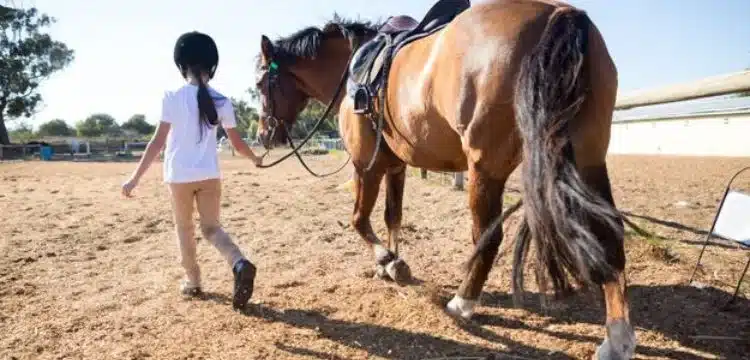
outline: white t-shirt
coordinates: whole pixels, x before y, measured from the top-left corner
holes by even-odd
[[[163,99],[161,121],[171,124],[164,152],[163,173],[164,183],[180,183],[193,182],[216,178],[221,178],[218,162],[216,133],[217,126],[206,127],[205,123],[199,120],[199,113],[197,99],[198,86],[189,83],[174,91],[167,91]],[[214,101],[221,126],[226,129],[236,127],[236,120],[231,100],[222,95],[210,87],[207,87]],[[200,126],[203,126],[202,139]]]

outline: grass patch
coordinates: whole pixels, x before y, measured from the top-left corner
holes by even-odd
[[[654,234],[646,229],[638,222],[631,221],[624,215],[625,226],[624,235],[626,240],[639,242],[644,248],[644,253],[655,260],[669,264],[675,264],[680,262],[680,254],[674,249],[674,245],[671,240],[662,236]]]
[[[673,245],[668,242],[665,238],[657,236],[648,236],[643,238],[647,247],[649,255],[656,260],[671,264],[680,263],[680,255],[674,250]]]

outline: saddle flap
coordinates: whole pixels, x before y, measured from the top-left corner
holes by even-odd
[[[376,73],[378,72],[376,66],[382,66],[383,60],[382,60],[386,43],[382,36],[378,35],[373,39],[365,43],[357,50],[353,56],[349,70],[350,81],[359,84],[369,85],[374,78]]]

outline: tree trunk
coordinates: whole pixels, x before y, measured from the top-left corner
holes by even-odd
[[[3,109],[0,109],[0,145],[9,145],[10,141],[8,132],[3,115],[2,116]]]

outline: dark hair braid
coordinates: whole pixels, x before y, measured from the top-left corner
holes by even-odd
[[[204,132],[204,126],[209,128],[218,125],[218,116],[215,104],[209,92],[207,87],[202,78],[203,69],[200,66],[194,65],[189,68],[191,73],[196,79],[198,83],[197,99],[199,111],[199,124],[201,140]]]

